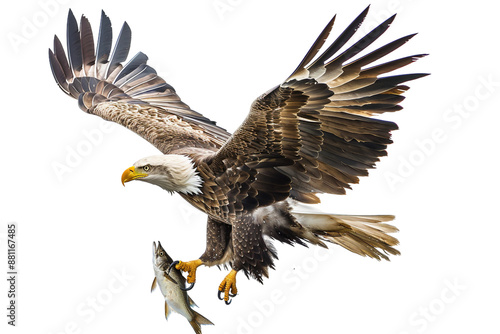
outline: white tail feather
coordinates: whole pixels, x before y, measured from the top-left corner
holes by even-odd
[[[398,240],[387,233],[393,233],[398,231],[397,227],[384,223],[394,219],[393,215],[351,215],[319,213],[317,209],[310,205],[306,205],[298,203],[291,203],[292,209],[292,214],[302,227],[309,232],[303,235],[314,243],[322,245],[321,240],[327,240],[342,246],[347,249],[362,256],[367,256],[375,258],[379,260],[382,258],[388,260],[387,252],[394,255],[400,255],[399,251],[392,247],[399,244]]]

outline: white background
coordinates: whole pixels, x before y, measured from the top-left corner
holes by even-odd
[[[102,7],[113,22],[115,38],[124,19],[133,30],[131,55],[143,50],[158,73],[173,85],[186,103],[232,132],[244,118],[253,99],[289,76],[326,23],[337,13],[334,38],[368,5],[369,1],[248,1],[242,0],[170,1],[84,1],[29,0],[12,2],[1,13],[2,51],[1,158],[1,268],[6,276],[6,227],[9,222],[18,223],[18,327],[7,326],[7,280],[0,279],[1,327],[12,333],[119,333],[148,332],[193,333],[186,319],[175,313],[165,322],[160,291],[149,292],[152,279],[151,242],[159,239],[173,258],[192,261],[204,251],[206,218],[179,198],[144,183],[119,184],[122,171],[141,157],[158,153],[153,146],[127,130],[80,112],[76,101],[62,94],[53,80],[46,53],[56,32],[64,44],[67,10],[71,7],[78,19],[83,12],[97,31]],[[242,333],[311,332],[409,334],[420,333],[490,333],[498,330],[499,299],[498,246],[499,165],[497,135],[500,118],[499,103],[500,80],[497,12],[492,2],[479,0],[462,5],[446,1],[374,1],[365,24],[371,28],[397,11],[397,19],[381,39],[369,50],[415,31],[420,33],[388,59],[427,52],[429,56],[399,72],[429,72],[433,75],[410,83],[403,111],[383,117],[399,123],[388,156],[346,196],[323,196],[323,209],[339,213],[396,214],[401,255],[386,263],[360,257],[336,246],[327,251],[277,245],[280,259],[263,286],[238,275],[239,294],[229,307],[216,298],[218,285],[227,272],[203,267],[198,270],[198,283],[190,294],[200,307],[198,311],[217,325],[203,327],[204,333]],[[62,175],[54,170],[61,164],[68,167]]]

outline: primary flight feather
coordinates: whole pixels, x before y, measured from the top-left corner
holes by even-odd
[[[297,68],[284,82],[267,91],[253,102],[250,112],[241,125],[232,135],[181,101],[174,88],[163,80],[147,63],[148,57],[140,52],[124,65],[130,48],[131,30],[125,22],[113,48],[111,22],[103,11],[96,47],[89,21],[82,15],[79,28],[71,9],[68,16],[67,37],[67,57],[58,38],[54,37],[54,49],[49,51],[49,59],[54,78],[64,92],[78,100],[79,107],[84,111],[125,126],[153,144],[163,155],[142,158],[122,174],[122,183],[135,179],[157,185],[170,192],[177,192],[193,206],[208,214],[206,251],[197,260],[185,262],[177,261],[175,267],[188,272],[188,283],[195,283],[197,266],[229,265],[232,269],[219,286],[219,297],[229,303],[230,294],[236,295],[236,273],[240,270],[260,281],[273,266],[276,252],[265,236],[286,243],[303,245],[307,242],[326,247],[325,241],[335,243],[355,253],[379,259],[388,259],[388,254],[397,255],[397,239],[388,234],[398,230],[388,223],[395,217],[388,215],[343,215],[318,213],[311,204],[319,203],[318,193],[341,194],[374,166],[391,142],[391,131],[397,129],[396,123],[376,119],[371,116],[401,110],[402,93],[410,88],[403,83],[422,77],[427,74],[411,74],[380,76],[407,65],[424,56],[420,54],[371,65],[411,39],[414,35],[405,36],[363,55],[358,56],[387,30],[395,16],[389,18],[359,40],[347,45],[368,13],[368,7],[320,54],[334,24],[335,16],[327,25]]]

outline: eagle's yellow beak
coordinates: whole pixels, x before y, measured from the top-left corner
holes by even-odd
[[[125,185],[125,182],[128,182],[138,178],[144,177],[149,175],[145,173],[137,173],[134,166],[128,168],[123,172],[121,180],[123,185]]]

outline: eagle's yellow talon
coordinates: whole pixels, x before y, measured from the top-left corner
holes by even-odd
[[[231,297],[233,297],[237,294],[236,281],[236,277],[237,271],[233,269],[224,279],[219,286],[219,292],[224,292],[224,297],[223,299],[228,305],[229,303],[230,291],[231,293]]]
[[[196,273],[197,267],[204,263],[199,259],[195,260],[186,262],[179,261],[178,265],[177,263],[175,267],[175,268],[182,271],[188,272],[187,281],[188,284],[195,283],[196,279]]]

